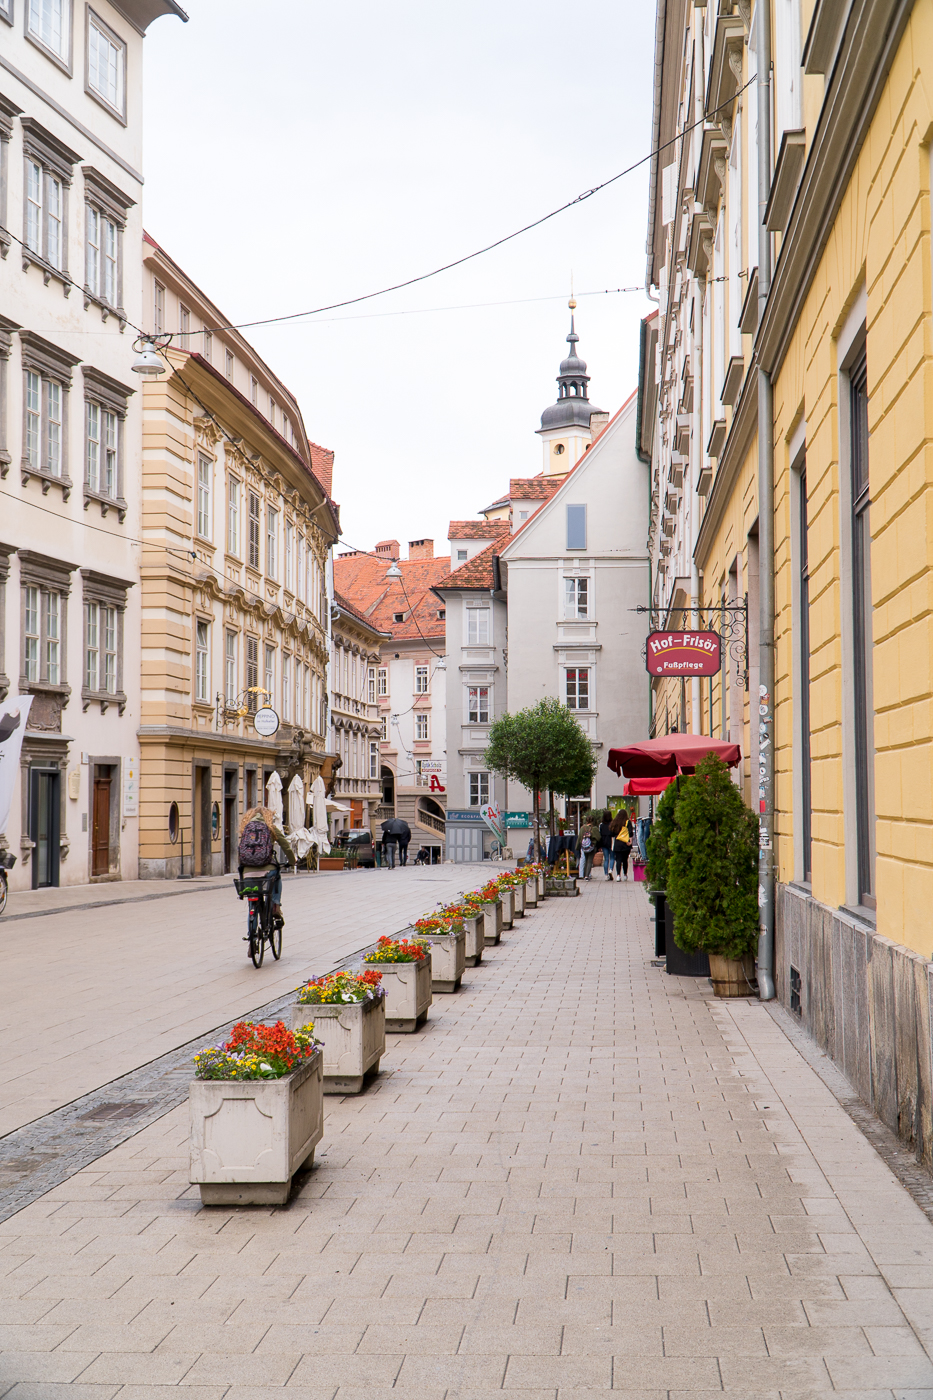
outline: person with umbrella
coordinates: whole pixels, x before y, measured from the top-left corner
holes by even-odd
[[[395,819],[399,822],[398,835],[398,844],[400,865],[404,868],[407,864],[407,857],[408,849],[411,838],[411,830],[409,824],[402,819]]]
[[[392,817],[383,822],[381,826],[383,845],[383,851],[389,868],[395,868],[397,847],[401,838],[402,828],[406,832],[410,840],[410,829],[407,823],[396,817]]]

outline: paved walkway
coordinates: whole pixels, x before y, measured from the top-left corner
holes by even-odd
[[[237,899],[229,877],[177,898],[173,881],[162,897],[9,922],[0,919],[3,993],[0,1033],[0,1136],[289,991],[387,933],[393,933],[436,904],[480,883],[489,868],[447,865],[285,877],[283,901],[287,919],[281,960],[275,963],[268,952],[262,969],[255,969],[245,955],[246,906]],[[150,896],[160,889],[145,881]]]
[[[708,986],[653,969],[645,900],[641,888],[592,882],[579,900],[549,902],[527,917],[454,996],[439,998],[423,1033],[391,1039],[380,1080],[360,1098],[328,1099],[321,1162],[286,1208],[203,1209],[187,1180],[187,1110],[177,1109],[0,1227],[0,1395],[6,1400],[156,1400],[172,1388],[206,1400],[489,1400],[505,1391],[540,1400],[583,1400],[612,1388],[643,1400],[680,1400],[710,1392],[766,1400],[918,1400],[933,1390],[933,1228],[760,1004],[714,1002]]]

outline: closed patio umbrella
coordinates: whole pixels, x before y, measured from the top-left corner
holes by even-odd
[[[294,832],[304,827],[306,812],[303,780],[297,773],[288,786],[288,816],[289,830]]]
[[[266,784],[267,806],[273,813],[279,825],[283,819],[283,804],[281,776],[274,770]]]
[[[670,777],[693,773],[698,763],[710,753],[714,753],[728,765],[735,768],[741,760],[741,750],[738,744],[694,734],[670,734],[609,751],[608,765],[613,772],[630,779]]]

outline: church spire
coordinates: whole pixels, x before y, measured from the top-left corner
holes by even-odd
[[[541,419],[541,430],[564,428],[574,425],[589,428],[590,416],[594,409],[588,398],[589,377],[586,362],[581,359],[577,352],[579,337],[575,329],[575,317],[576,301],[572,296],[568,304],[571,311],[571,325],[566,340],[570,348],[569,354],[561,361],[557,378],[558,390],[557,402],[545,410]]]

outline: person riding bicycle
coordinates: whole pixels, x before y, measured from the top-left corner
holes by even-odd
[[[241,819],[238,830],[238,847],[239,879],[243,879],[244,867],[258,874],[276,871],[272,889],[272,915],[280,925],[285,923],[281,905],[282,891],[281,867],[291,863],[292,853],[285,836],[278,824],[272,810],[260,805],[248,810]],[[279,859],[276,844],[280,847],[285,857],[284,862]]]

